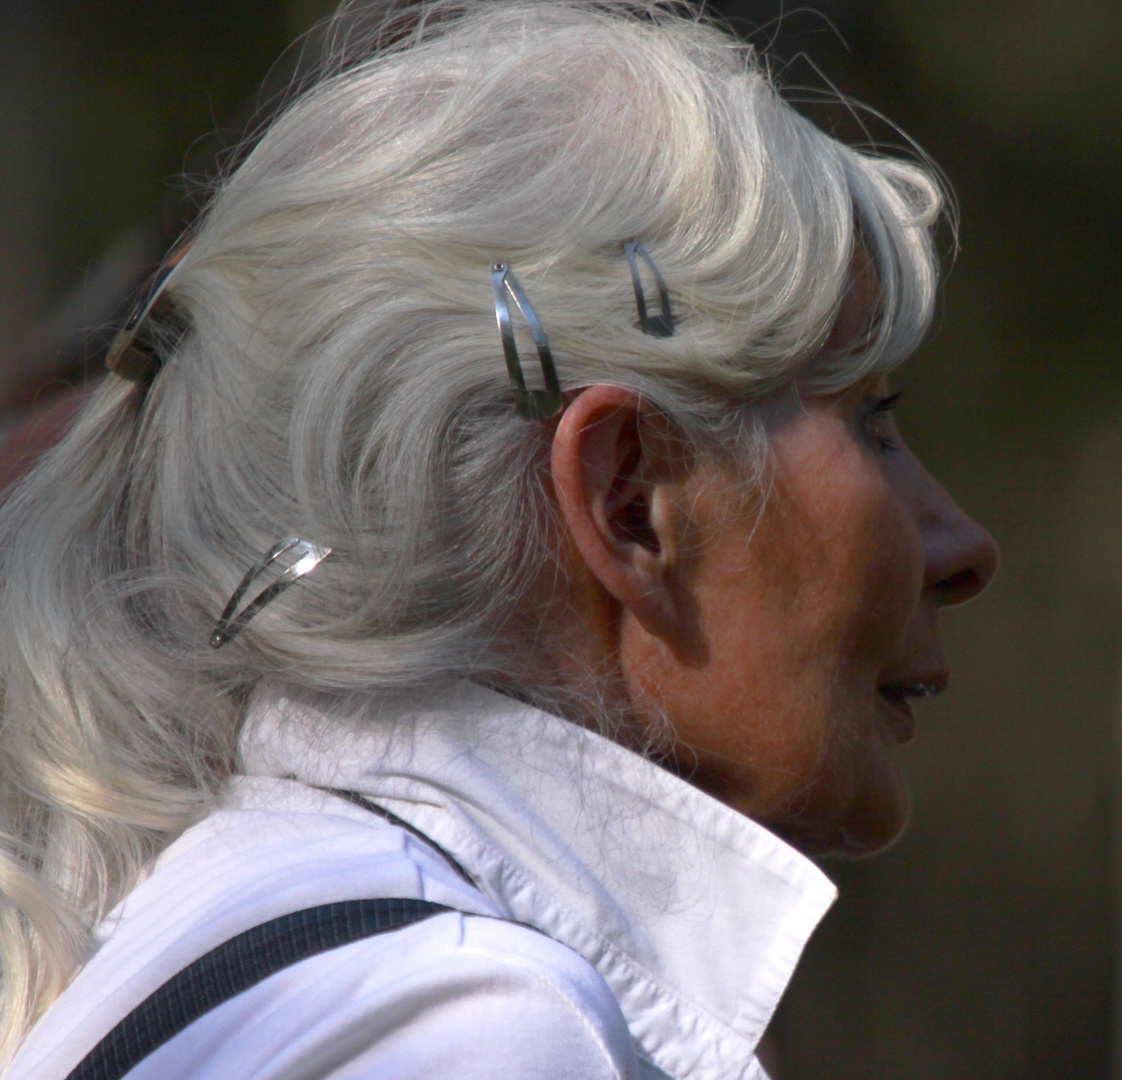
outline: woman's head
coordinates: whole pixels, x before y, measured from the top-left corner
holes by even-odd
[[[939,610],[976,597],[993,577],[998,553],[992,539],[954,503],[909,450],[891,418],[895,399],[883,374],[872,373],[841,391],[808,394],[798,380],[759,408],[768,438],[765,480],[745,497],[744,458],[690,459],[664,420],[628,390],[602,385],[583,390],[571,403],[552,442],[552,478],[573,548],[572,564],[603,653],[616,656],[631,714],[667,728],[663,754],[697,784],[811,851],[861,854],[878,850],[897,837],[906,822],[910,797],[894,751],[916,734],[910,701],[945,690],[949,674],[938,633]],[[874,316],[876,275],[859,247],[851,265],[852,280],[827,343],[828,351],[848,347]]]
[[[810,851],[861,854],[880,849],[896,837],[906,822],[909,799],[895,751],[916,734],[909,700],[943,691],[949,674],[938,633],[939,609],[971,599],[987,585],[997,564],[994,543],[931,478],[904,443],[888,412],[892,400],[883,376],[872,375],[839,393],[809,396],[792,392],[772,405],[766,494],[748,501],[736,467],[684,457],[674,433],[631,392],[601,384],[581,392],[566,410],[553,443],[551,476],[571,542],[569,578],[595,653],[616,658],[626,707],[641,725],[665,724],[667,761],[705,789]]]
[[[557,553],[545,475],[549,430],[518,417],[494,322],[489,265],[498,258],[513,267],[545,328],[564,389],[605,381],[628,388],[671,419],[693,450],[762,456],[761,402],[797,380],[808,394],[838,390],[894,365],[916,345],[929,319],[936,279],[928,231],[939,206],[936,189],[920,169],[858,155],[825,137],[781,102],[751,54],[711,27],[631,5],[484,3],[322,83],[282,115],[217,197],[168,290],[190,326],[144,403],[146,477],[136,496],[150,548],[140,558],[176,573],[176,635],[193,641],[256,554],[287,533],[331,545],[337,553],[306,588],[275,603],[238,649],[212,659],[231,674],[284,669],[329,686],[374,686],[501,667],[504,629],[520,614]],[[662,339],[639,330],[624,241],[639,236],[670,288],[676,332]],[[826,347],[858,244],[868,251],[879,275],[876,302],[846,348]]]
[[[10,901],[0,920],[5,969],[25,979],[23,1004],[7,995],[10,1032],[50,998],[95,916],[236,767],[236,736],[246,697],[262,686],[349,703],[465,676],[509,686],[587,723],[621,722],[628,737],[652,741],[661,716],[676,727],[660,744],[713,790],[750,784],[718,769],[731,748],[692,731],[689,693],[708,685],[705,725],[714,734],[737,636],[753,645],[752,597],[725,611],[701,595],[734,596],[790,559],[809,570],[815,549],[792,546],[781,507],[820,512],[824,504],[784,486],[798,432],[866,431],[879,380],[918,344],[930,320],[937,276],[929,231],[939,212],[938,187],[920,167],[856,153],[824,135],[782,103],[753,53],[718,31],[657,3],[486,1],[422,6],[416,26],[388,50],[344,65],[292,103],[215,195],[166,289],[173,318],[161,340],[161,367],[147,391],[114,378],[0,514],[3,723],[0,728],[0,804],[11,843],[0,869]],[[627,512],[640,548],[671,540],[694,569],[699,636],[685,650],[718,650],[725,666],[689,690],[671,680],[652,690],[653,643],[620,636],[643,621],[596,571],[581,544],[558,441],[607,421],[589,408],[604,392],[627,404],[632,458],[678,492]],[[567,406],[560,419],[528,422],[517,413],[495,321],[490,265],[498,259],[512,266],[548,336]],[[282,536],[332,547],[332,558],[257,615],[236,641],[216,651],[208,645],[216,617],[245,571]],[[880,593],[855,605],[906,640],[933,594],[924,588],[929,503],[881,477],[904,511],[903,546],[889,576],[901,589],[900,615]],[[668,286],[675,332],[663,338],[640,330],[624,243],[638,237]],[[810,769],[760,816],[781,825],[831,787]],[[823,747],[861,742],[857,722],[790,729]],[[711,554],[738,545],[746,567],[723,586]],[[843,454],[822,476],[823,499],[853,479]],[[794,586],[789,600],[812,642],[814,608]],[[863,665],[864,683],[893,675],[890,662]],[[848,296],[863,296],[854,317],[838,320]],[[536,351],[528,338],[518,344],[529,374]]]

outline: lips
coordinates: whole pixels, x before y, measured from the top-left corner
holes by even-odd
[[[911,700],[936,696],[944,691],[948,682],[946,676],[941,674],[913,679],[898,680],[883,684],[877,690],[885,708],[881,710],[896,741],[901,745],[911,741],[916,736],[917,724],[910,704]]]

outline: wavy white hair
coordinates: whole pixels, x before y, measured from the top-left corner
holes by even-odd
[[[147,393],[114,376],[103,385],[64,442],[45,458],[0,512],[0,958],[3,974],[2,1042],[8,1053],[81,964],[91,928],[170,839],[206,811],[237,764],[236,740],[247,696],[264,684],[340,702],[502,669],[521,646],[506,633],[556,555],[546,485],[547,427],[516,415],[495,323],[488,264],[499,257],[513,266],[548,333],[564,388],[605,380],[635,389],[695,444],[731,452],[755,431],[756,402],[798,378],[810,393],[835,390],[895,364],[917,346],[931,317],[938,274],[929,231],[941,207],[937,183],[919,166],[857,153],[826,136],[782,102],[750,47],[663,3],[493,1],[426,5],[408,35],[356,62],[353,51],[284,111],[215,196],[169,289],[188,326]],[[281,535],[331,544],[335,556],[258,616],[236,643],[214,652],[207,643],[217,613],[250,563]],[[871,255],[880,276],[877,314],[858,348],[823,356],[857,243]],[[641,333],[622,243],[639,236],[668,283],[677,323],[668,339]]]

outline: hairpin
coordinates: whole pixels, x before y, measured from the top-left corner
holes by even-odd
[[[185,242],[171,252],[154,275],[124,324],[111,341],[105,360],[106,367],[119,376],[147,388],[158,371],[162,362],[152,343],[144,340],[141,333],[145,323],[160,304],[171,276],[178,267],[191,244]]]
[[[490,265],[496,315],[508,371],[514,390],[516,407],[519,414],[529,420],[549,419],[560,411],[562,404],[560,386],[546,336],[526,295],[506,262],[495,262]],[[538,354],[544,382],[544,390],[527,390],[515,340],[508,301],[508,294],[514,301],[530,329]]]
[[[624,243],[624,250],[630,269],[638,313],[637,326],[647,335],[664,338],[672,336],[674,332],[674,321],[671,310],[668,291],[664,280],[651,257],[639,240],[633,239]],[[654,277],[657,286],[661,308],[661,315],[648,315],[646,303],[636,259],[637,255],[645,261]]]
[[[211,647],[217,649],[233,639],[259,611],[299,579],[312,571],[331,554],[332,548],[313,544],[295,537],[288,537],[273,545],[246,574],[234,591],[216,623],[209,640]],[[297,558],[277,579],[267,586],[235,617],[235,612],[253,580],[260,576],[277,558],[291,551]]]

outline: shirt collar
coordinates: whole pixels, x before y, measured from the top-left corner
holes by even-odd
[[[837,894],[815,865],[762,827],[629,750],[584,729],[466,682],[435,700],[377,712],[344,724],[281,700],[254,708],[241,741],[243,768],[250,775],[291,776],[310,784],[355,790],[377,801],[451,853],[504,911],[574,949],[594,966],[615,993],[640,1050],[671,1076],[724,1077],[746,1075],[754,1052],[809,937]]]

